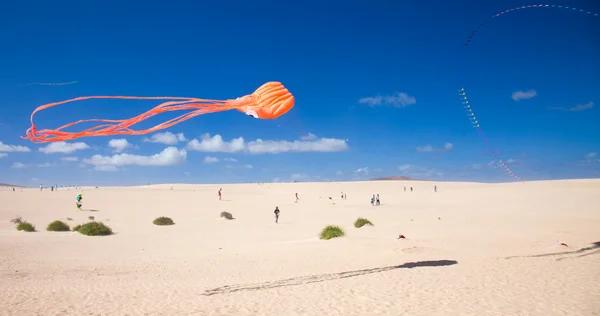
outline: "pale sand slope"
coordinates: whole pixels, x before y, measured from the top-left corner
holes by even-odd
[[[98,210],[81,212],[75,209],[76,189],[53,192],[34,189],[0,191],[0,314],[5,315],[548,315],[600,315],[600,179],[505,184],[437,183],[441,192],[435,193],[431,182],[405,182],[415,188],[415,192],[403,192],[403,181],[380,182],[210,185],[165,185],[134,188],[84,188],[84,209]],[[106,237],[90,237],[74,233],[47,232],[44,227],[53,220],[71,218],[70,225],[86,222],[90,215],[112,227],[117,234]],[[346,230],[346,237],[327,241],[317,240],[317,234],[326,224],[338,224]],[[38,233],[17,232],[10,222],[17,214],[37,226]],[[171,216],[177,225],[164,227],[154,226],[151,221],[159,216]],[[375,226],[356,229],[352,224],[358,216],[369,218]],[[382,206],[373,208],[369,203],[371,194],[381,194]],[[233,221],[219,220],[220,211],[229,211],[237,218]],[[276,205],[281,209],[280,224],[274,224],[273,210]],[[224,201],[217,201],[217,189],[223,187]],[[301,202],[294,203],[294,192],[299,192]],[[396,240],[399,233],[406,235],[408,240]],[[340,200],[341,191],[347,193],[348,200]],[[557,241],[568,242],[568,248],[557,245]]]

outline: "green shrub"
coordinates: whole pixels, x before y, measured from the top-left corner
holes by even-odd
[[[65,223],[61,221],[57,220],[47,225],[47,231],[59,231],[57,232],[66,231],[70,231],[70,227]]]
[[[158,225],[162,225],[160,226],[167,225],[174,225],[174,223],[172,219],[168,217],[158,217],[160,218],[156,218],[153,222],[153,224]]]
[[[113,234],[111,228],[105,225],[101,222],[97,222],[93,221],[95,222],[91,222],[81,225],[78,230],[80,233],[89,236],[101,236],[109,235]]]
[[[16,227],[18,231],[35,232],[35,226],[25,221],[21,221]]]
[[[368,225],[373,226],[373,225],[368,219],[362,218],[359,217],[354,223],[354,225],[356,228],[360,228],[364,226],[364,225]]]
[[[326,227],[321,231],[320,235],[320,239],[328,240],[334,238],[341,237],[345,235],[344,231],[342,228],[338,226],[333,226],[331,225]]]
[[[80,224],[75,226],[72,228],[72,231],[76,232],[74,231],[79,231],[79,229],[80,229],[82,225],[81,226]]]

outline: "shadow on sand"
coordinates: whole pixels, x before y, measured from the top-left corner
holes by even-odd
[[[359,270],[349,271],[337,273],[313,275],[260,283],[247,284],[243,285],[228,285],[208,290],[207,290],[201,295],[208,296],[231,293],[241,291],[248,291],[263,290],[281,287],[293,286],[342,279],[383,272],[404,268],[433,267],[448,266],[457,264],[458,262],[454,260],[439,260],[435,261],[428,261],[410,262],[399,265]]]
[[[600,241],[591,244],[591,246],[572,251],[559,252],[542,254],[523,256],[513,256],[507,257],[504,259],[523,258],[532,258],[543,257],[560,256],[564,255],[581,254],[578,256],[558,258],[557,261],[570,258],[579,258],[598,253],[600,253]]]

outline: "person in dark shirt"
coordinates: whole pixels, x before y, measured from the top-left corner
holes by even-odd
[[[278,220],[280,212],[279,207],[278,209],[277,205],[274,211],[275,217],[275,222],[278,223]]]

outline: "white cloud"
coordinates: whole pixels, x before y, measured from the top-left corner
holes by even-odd
[[[374,97],[368,97],[359,99],[358,103],[366,104],[372,107],[376,106],[387,105],[398,107],[405,107],[416,103],[416,97],[410,96],[406,93],[402,92],[396,92],[395,94],[387,96],[378,95]]]
[[[234,158],[225,158],[222,160],[226,161],[231,162],[237,162],[238,160]]]
[[[360,168],[354,171],[355,174],[360,175],[367,175],[371,172],[370,171],[368,167],[363,167],[365,168]]]
[[[143,140],[144,142],[159,143],[167,145],[173,145],[179,143],[177,142],[182,142],[187,141],[183,133],[173,134],[175,133],[167,132],[163,132],[165,133],[161,133],[153,134],[150,138],[146,138]]]
[[[301,137],[301,140],[308,141],[316,140],[317,138],[318,137],[314,134],[309,132],[308,135],[304,136]]]
[[[597,157],[597,153],[593,152],[590,153],[585,156],[586,159],[593,159]]]
[[[52,167],[56,165],[49,163],[41,163],[43,164],[39,164],[36,166],[43,168]]]
[[[443,148],[436,148],[431,145],[427,145],[418,147],[416,149],[417,152],[440,152],[449,151],[453,148],[453,144],[448,142],[444,144]]]
[[[125,154],[116,154],[110,157],[98,155],[95,155],[90,158],[84,159],[82,163],[95,166],[95,170],[108,171],[113,171],[118,167],[130,165],[147,166],[165,166],[176,165],[185,162],[188,153],[183,149],[179,150],[174,147],[167,147],[162,152],[149,156]]]
[[[336,175],[340,176],[344,174],[342,171],[338,171],[337,170]]]
[[[90,146],[83,142],[68,143],[64,142],[54,142],[44,147],[37,149],[41,152],[46,153],[44,154],[61,153],[69,154],[78,150],[82,150],[91,148]]]
[[[206,164],[210,164],[219,162],[219,159],[215,157],[206,156],[204,159],[204,163]]]
[[[192,174],[189,172],[184,172],[185,177],[186,176],[190,176]]]
[[[125,139],[112,139],[108,142],[108,146],[112,148],[113,148],[113,152],[121,152],[130,147],[132,147],[132,145]]]
[[[18,162],[14,162],[16,163],[13,163],[11,167],[14,168],[18,169],[21,168],[26,168],[26,165],[22,163]]]
[[[530,99],[536,96],[537,94],[538,93],[534,90],[530,90],[526,91],[517,91],[512,93],[512,98],[514,101],[518,101],[522,99]]]
[[[315,141],[295,141],[291,142],[282,140],[278,141],[268,140],[264,141],[260,139],[248,143],[247,148],[250,153],[255,154],[261,154],[268,153],[273,154],[289,152],[338,152],[348,150],[348,146],[345,140],[330,138],[322,138]]]
[[[79,160],[79,158],[77,157],[61,157],[60,159],[64,161],[75,162]]]
[[[14,145],[7,145],[1,142],[0,143],[0,152],[6,153],[9,152],[29,152],[31,151],[28,147],[24,146]]]
[[[247,169],[253,169],[253,166],[250,164],[246,164],[244,167]]]
[[[312,141],[300,140],[293,141],[277,140],[267,140],[257,139],[246,144],[242,137],[236,138],[227,143],[220,135],[210,136],[210,134],[206,134],[201,137],[201,141],[194,139],[188,143],[188,149],[205,152],[225,152],[232,153],[244,151],[253,154],[274,154],[290,152],[337,152],[346,150],[348,146],[345,140],[330,138],[325,138],[317,139],[311,136]]]
[[[580,105],[576,105],[571,107],[551,107],[548,109],[552,110],[569,111],[574,112],[578,111],[582,111],[590,109],[594,107],[594,103],[592,102],[591,102],[584,104]]]
[[[512,163],[516,162],[518,160],[511,158],[510,158],[505,162],[509,164]]]
[[[377,168],[372,171],[377,172],[381,172],[384,170],[380,168]]]
[[[471,168],[475,170],[479,170],[482,169],[483,166],[480,164],[473,164],[472,163]]]
[[[226,152],[231,153],[243,151],[245,147],[244,143],[244,139],[241,137],[234,139],[230,142],[223,141],[222,137],[218,134],[212,137],[208,133],[201,136],[201,141],[194,139],[188,143],[188,149],[197,151],[206,152]]]
[[[0,158],[6,157],[8,155],[5,153],[0,153]]]

